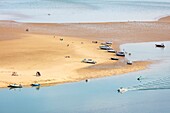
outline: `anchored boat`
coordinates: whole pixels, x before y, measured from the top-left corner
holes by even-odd
[[[155,44],[156,47],[160,47],[164,48],[165,47],[164,43],[160,44]]]

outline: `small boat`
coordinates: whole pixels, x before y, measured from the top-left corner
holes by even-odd
[[[132,65],[133,62],[132,61],[128,61],[127,63],[128,65]]]
[[[14,88],[22,88],[22,85],[20,84],[11,84],[7,87]]]
[[[36,83],[31,84],[32,87],[36,86],[40,86],[40,84]]]
[[[120,87],[117,91],[120,93],[124,93],[128,91],[128,89],[126,88]]]
[[[111,46],[112,44],[112,42],[105,42],[101,43],[101,45]]]
[[[95,64],[97,63],[97,62],[91,59],[85,59],[81,61],[85,63]]]
[[[116,55],[119,56],[123,56],[124,58],[125,54],[124,52],[117,52]]]
[[[156,47],[160,47],[164,48],[165,47],[164,43],[160,44],[155,44]]]
[[[140,81],[142,78],[142,76],[141,76],[136,79]]]
[[[109,44],[111,45],[113,43],[110,41],[104,43]]]
[[[88,79],[84,80],[87,82],[88,82]]]
[[[113,58],[112,56],[111,60],[120,60],[117,58]]]
[[[112,49],[110,46],[106,45],[102,46],[100,46],[100,49],[104,50],[108,50]]]
[[[116,51],[112,49],[108,50],[107,51],[111,53],[116,53]]]

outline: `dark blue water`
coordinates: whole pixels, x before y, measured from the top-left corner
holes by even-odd
[[[82,81],[80,82],[63,84],[49,87],[42,87],[38,90],[35,88],[25,88],[13,90],[5,89],[0,89],[0,113],[169,113],[170,109],[170,99],[169,97],[170,93],[170,89],[148,89],[147,84],[144,90],[131,90],[125,93],[121,94],[117,92],[117,89],[122,86],[125,87],[133,87],[138,86],[140,89],[140,85],[151,83],[150,87],[154,87],[157,82],[161,87],[160,81],[162,78],[164,82],[170,81],[170,42],[165,42],[166,47],[163,49],[159,48],[155,48],[154,43],[147,43],[131,44],[123,45],[123,48],[127,51],[129,51],[133,54],[130,56],[131,60],[148,60],[146,59],[161,60],[156,64],[152,64],[147,70],[130,73],[117,76],[103,78],[97,79],[93,79],[88,82]],[[137,77],[142,76],[141,81],[137,81]],[[170,86],[168,83],[167,86]]]

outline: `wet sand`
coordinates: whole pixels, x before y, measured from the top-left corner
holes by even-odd
[[[99,47],[100,43],[105,41],[113,41],[113,49],[119,50],[119,45],[126,43],[144,42],[155,41],[170,41],[170,26],[169,17],[166,17],[166,19],[162,18],[160,21],[152,22],[130,22],[108,23],[93,23],[51,24],[46,23],[42,24],[34,23],[22,23],[11,21],[0,21],[0,77],[1,75],[0,83],[0,87],[8,87],[6,86],[12,83],[22,84],[26,87],[32,83],[37,82],[46,85],[69,82],[73,82],[87,79],[94,78],[116,75],[146,69],[151,62],[148,61],[144,62],[135,62],[132,66],[126,65],[126,60],[122,57],[120,61],[113,61],[109,59],[116,56],[112,53],[109,53],[105,51],[100,50]],[[95,65],[82,63],[80,62],[85,58],[91,58],[98,62]],[[41,72],[42,76],[38,77],[35,76],[37,71]],[[17,72],[19,76],[11,76],[12,72]],[[92,43],[93,40],[97,40],[99,43]],[[26,31],[27,28],[30,31]],[[63,41],[59,40],[63,38]],[[68,56],[71,58],[66,58]]]

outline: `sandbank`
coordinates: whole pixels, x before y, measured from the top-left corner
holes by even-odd
[[[0,21],[0,83],[0,87],[6,87],[10,84],[14,83],[21,84],[25,86],[29,86],[32,83],[36,82],[45,85],[79,81],[92,78],[96,78],[115,75],[142,70],[147,68],[147,66],[152,62],[148,61],[140,62],[135,62],[133,66],[126,65],[126,59],[122,58],[121,57],[119,62],[110,60],[111,57],[115,57],[115,54],[106,52],[99,49],[100,43],[106,41],[112,41],[113,43],[112,47],[118,51],[120,44],[129,43],[145,42],[156,41],[170,41],[170,22],[170,18],[168,17],[165,19],[161,19],[155,22],[135,22],[95,23],[70,23],[65,24],[39,23],[23,23],[11,21]],[[84,58],[91,58],[98,62],[95,65],[91,64],[81,63]],[[35,76],[37,71],[41,72],[42,76],[38,77]],[[12,72],[17,72],[19,76],[11,76]],[[93,39],[99,42],[97,43],[92,43]],[[63,41],[59,40],[63,38]],[[68,55],[71,58],[67,58]]]

